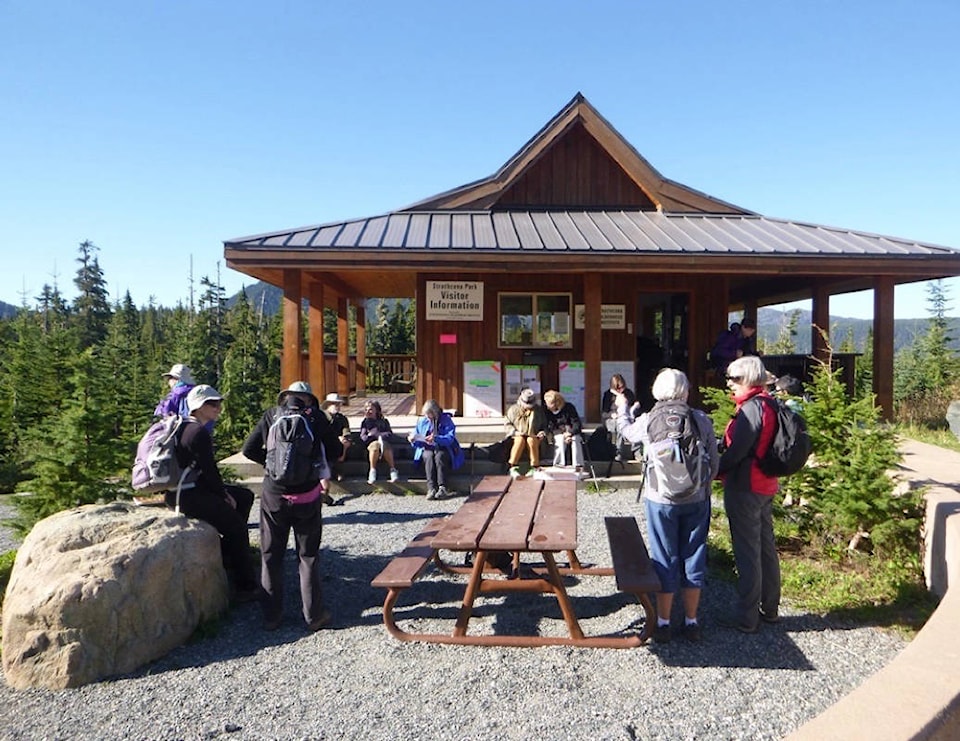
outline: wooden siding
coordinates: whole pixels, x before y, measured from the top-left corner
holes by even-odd
[[[566,135],[560,138],[509,187],[494,203],[492,209],[534,209],[538,207],[620,208],[646,210],[655,210],[655,203],[594,138],[577,121]]]

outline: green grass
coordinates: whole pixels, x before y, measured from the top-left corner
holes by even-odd
[[[897,426],[898,433],[903,436],[925,443],[934,445],[955,451],[960,452],[960,441],[949,429],[932,429],[928,427],[901,424]]]
[[[775,529],[780,553],[783,600],[793,609],[830,617],[835,620],[888,627],[909,635],[920,629],[936,608],[937,598],[928,592],[917,564],[889,561],[858,553],[826,554],[799,547],[787,524],[775,520]],[[725,512],[714,509],[708,541],[711,577],[735,581],[734,561]]]

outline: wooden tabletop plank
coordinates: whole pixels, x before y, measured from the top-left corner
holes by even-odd
[[[544,482],[534,479],[518,479],[511,484],[509,490],[504,496],[479,542],[480,548],[484,550],[527,550],[527,540],[537,507],[537,503]]]
[[[480,481],[473,493],[464,502],[458,510],[449,517],[446,523],[431,541],[431,546],[436,549],[461,550],[476,550],[479,539],[504,493],[510,484],[510,478],[506,476],[487,476]]]
[[[529,539],[530,550],[559,551],[577,549],[577,482],[572,481],[546,481],[542,492]]]

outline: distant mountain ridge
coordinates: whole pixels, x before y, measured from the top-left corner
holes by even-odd
[[[17,307],[13,305],[0,301],[0,319],[4,319],[11,318],[16,315]]]

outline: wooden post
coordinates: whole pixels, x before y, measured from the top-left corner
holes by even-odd
[[[812,324],[817,326],[811,326],[811,341],[812,355],[821,360],[826,361],[828,352],[826,342],[820,333],[820,329],[827,333],[828,338],[830,331],[830,295],[826,287],[819,285],[814,288],[812,299]]]
[[[874,278],[873,373],[873,387],[877,403],[881,408],[883,418],[888,421],[893,420],[893,378],[894,356],[894,282],[892,278],[885,276]]]
[[[283,269],[283,296],[282,300],[283,322],[283,349],[281,363],[281,387],[286,388],[301,377],[302,345],[300,318],[302,296],[301,289],[301,274],[299,270],[293,269]]]
[[[362,301],[357,301],[355,312],[356,318],[356,392],[358,396],[366,396],[367,376],[366,347],[366,326],[365,303]]]
[[[601,367],[602,353],[601,330],[602,275],[590,273],[584,276],[585,321],[583,350],[585,365],[585,401],[584,420],[600,420],[600,404],[603,386],[609,379],[601,379]]]
[[[309,284],[308,301],[309,299],[308,320],[309,372],[308,380],[316,396],[321,400],[327,392],[325,387],[324,336],[323,316],[324,312],[324,284],[319,281],[314,281]]]
[[[349,365],[349,301],[346,297],[340,296],[337,303],[337,393],[343,398],[349,400],[350,392]]]

